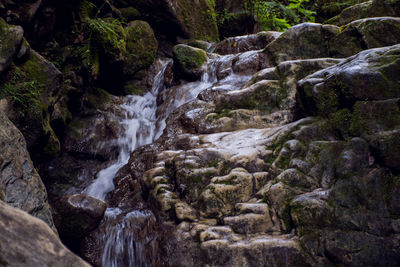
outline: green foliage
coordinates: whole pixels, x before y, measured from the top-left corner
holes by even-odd
[[[234,14],[229,12],[227,9],[223,9],[222,11],[216,11],[216,18],[218,27],[221,27],[230,21],[234,16]]]
[[[28,112],[34,115],[39,115],[41,111],[39,98],[41,94],[43,88],[43,84],[36,80],[30,80],[26,81],[25,74],[18,68],[16,68],[11,78],[8,82],[4,84],[0,90],[0,99],[3,98],[8,97],[17,105],[22,107],[20,114],[22,117],[26,114],[23,112]]]
[[[259,22],[264,29],[265,30],[274,30],[283,31],[287,29],[296,24],[304,22],[315,22],[315,12],[309,10],[305,8],[304,4],[310,1],[308,0],[290,0],[288,5],[283,4],[277,0],[270,1],[256,0],[247,0],[243,2],[243,7],[251,12],[257,16]]]
[[[96,79],[100,70],[100,54],[105,51],[111,53],[114,57],[119,58],[121,57],[125,50],[125,38],[122,23],[117,19],[103,19],[98,17],[104,4],[98,8],[97,6],[90,2],[84,1],[81,5],[78,16],[81,20],[76,25],[74,32],[77,36],[76,40],[73,42],[77,44],[76,54],[80,59],[84,67],[89,71],[92,76]]]

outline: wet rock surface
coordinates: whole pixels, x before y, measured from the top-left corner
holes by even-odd
[[[0,224],[0,239],[1,243],[0,250],[0,261],[3,266],[26,266],[27,264],[31,266],[41,266],[45,265],[60,266],[91,266],[68,250],[60,241],[51,228],[42,221],[18,209],[9,206],[0,201],[0,213],[1,217]]]
[[[41,219],[54,229],[54,225],[49,205],[47,201],[47,196],[46,189],[29,156],[26,146],[25,139],[21,133],[6,116],[2,110],[0,110],[0,142],[2,150],[0,157],[0,191],[1,199],[6,203],[16,208],[19,208],[36,217]],[[0,106],[6,105],[6,101],[2,100]]]
[[[229,38],[217,44],[218,34],[213,8],[226,7],[232,12],[232,27],[219,25],[220,36],[228,36],[236,30],[242,34],[253,32],[256,22],[251,14],[244,12],[240,1],[217,1],[216,6],[209,1],[115,1],[97,7],[86,1],[51,3],[39,1],[20,2],[0,1],[0,14],[9,23],[33,25],[23,29],[34,50],[22,36],[22,28],[0,21],[1,44],[11,32],[10,46],[0,46],[1,54],[5,48],[7,56],[0,63],[2,99],[0,106],[22,132],[47,188],[55,222],[63,242],[95,266],[397,266],[399,261],[400,170],[399,143],[400,108],[399,65],[399,23],[397,1],[369,1],[346,10],[328,24],[304,23],[294,26],[284,33],[266,32]],[[52,224],[45,191],[25,149],[23,137],[1,112],[5,154],[0,159],[0,182],[0,200],[21,208]],[[56,239],[46,242],[57,248],[43,256],[43,249],[32,262],[40,266],[56,257],[61,265],[85,265],[60,247]],[[27,222],[1,228],[9,235],[24,233],[36,224],[25,218]],[[1,241],[0,264],[20,265],[12,249],[3,252],[4,245]],[[56,28],[83,29],[70,40],[61,34],[50,40],[46,38]],[[70,25],[57,24],[55,14],[60,14],[60,7],[71,13]],[[16,220],[19,212],[6,207],[3,212],[8,219],[0,223]],[[33,236],[29,241],[14,238],[24,246],[43,248]],[[154,61],[156,55],[171,58]],[[241,28],[235,24],[251,20]],[[19,245],[9,241],[9,245],[20,249]],[[21,92],[31,97],[21,99]]]

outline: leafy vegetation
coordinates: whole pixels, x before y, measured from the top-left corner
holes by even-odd
[[[27,80],[24,73],[18,68],[16,68],[11,78],[8,82],[3,85],[0,91],[0,98],[10,97],[13,102],[17,105],[21,106],[22,108],[20,112],[20,116],[24,117],[26,112],[32,113],[34,115],[39,115],[41,110],[39,97],[40,97],[43,86],[41,83],[36,80]]]
[[[121,58],[125,50],[125,38],[122,23],[117,19],[104,20],[98,17],[103,6],[99,7],[90,2],[84,1],[79,9],[80,25],[78,23],[74,32],[78,35],[75,41],[78,45],[77,52],[82,61],[84,67],[89,70],[90,74],[95,78],[99,75],[100,67],[100,55],[101,51],[106,51],[112,53],[117,58]]]
[[[288,6],[276,0],[272,1],[254,0],[248,0],[244,2],[244,8],[251,11],[255,15],[257,16],[258,20],[262,27],[266,30],[274,30],[283,31],[287,29],[296,24],[304,22],[315,22],[315,12],[309,10],[305,8],[305,3],[309,2],[309,0],[290,0]]]
[[[288,4],[283,3],[283,1],[275,0],[245,0],[242,4],[243,9],[248,12],[257,17],[257,19],[261,26],[265,30],[271,30],[284,31],[294,25],[304,22],[315,22],[315,12],[307,9],[305,5],[311,1],[309,0],[290,0]],[[234,16],[234,14],[225,9],[217,12],[217,21],[219,27],[229,22]]]

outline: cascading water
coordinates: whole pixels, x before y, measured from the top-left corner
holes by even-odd
[[[100,199],[105,200],[107,194],[114,189],[113,180],[118,170],[128,163],[130,154],[138,147],[154,142],[161,136],[166,125],[165,121],[170,114],[180,106],[193,100],[203,91],[209,88],[220,90],[237,90],[248,81],[251,77],[234,74],[231,69],[233,55],[212,58],[208,63],[200,81],[183,84],[174,88],[173,97],[167,97],[161,107],[157,107],[157,96],[164,89],[164,73],[171,60],[163,61],[161,70],[155,77],[152,90],[143,96],[128,96],[125,103],[121,107],[125,112],[125,117],[119,122],[125,131],[117,141],[120,149],[118,159],[109,166],[99,172],[96,180],[83,192]],[[154,258],[156,258],[155,238],[151,231],[156,219],[151,211],[135,210],[127,213],[117,208],[108,208],[102,223],[104,231],[102,238],[105,245],[102,255],[102,266],[112,267],[117,266],[154,266]],[[218,81],[217,68],[225,68],[229,73],[222,79]]]
[[[130,154],[133,150],[140,146],[148,144],[154,141],[156,129],[156,124],[157,96],[160,90],[162,90],[164,85],[164,72],[170,60],[162,61],[162,67],[160,71],[155,77],[151,92],[149,92],[142,96],[135,95],[126,97],[127,101],[121,107],[125,112],[125,117],[120,123],[124,129],[124,133],[117,141],[118,145],[120,149],[118,159],[109,166],[98,173],[97,179],[83,192],[94,197],[104,200],[108,192],[112,191],[114,188],[113,179],[120,168],[128,163]]]

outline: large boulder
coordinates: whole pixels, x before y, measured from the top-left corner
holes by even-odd
[[[162,33],[166,35],[179,36],[191,39],[198,39],[211,41],[215,41],[219,39],[213,1],[203,0],[194,1],[184,0],[161,0],[139,1],[127,0],[129,1],[118,1],[117,5],[126,6],[134,6],[144,13],[148,13],[152,22]]]
[[[66,106],[67,97],[63,94],[62,75],[60,71],[50,62],[33,50],[29,50],[28,56],[20,65],[12,64],[7,73],[5,82],[1,83],[3,88],[0,98],[7,98],[10,103],[10,107],[6,111],[9,118],[21,131],[26,139],[29,151],[38,154],[56,156],[60,151],[60,142],[53,128],[55,121],[59,126],[61,131],[69,118],[70,114]]]
[[[252,50],[257,50],[265,48],[268,44],[280,36],[282,34],[279,32],[258,32],[260,33],[250,35],[227,38],[216,45],[214,52],[221,55],[231,54],[244,52]]]
[[[2,198],[5,202],[14,207],[19,208],[41,219],[54,229],[54,226],[49,205],[47,201],[47,195],[46,190],[31,160],[28,152],[26,148],[26,143],[22,134],[12,123],[0,109],[0,193],[4,194]],[[2,107],[5,101],[0,101]]]
[[[4,266],[68,266],[90,266],[88,264],[68,250],[61,242],[51,228],[42,221],[21,210],[11,207],[0,201],[0,255],[0,264]]]
[[[57,212],[55,216],[55,221],[61,237],[66,243],[70,245],[77,241],[78,247],[80,241],[91,231],[95,229],[103,218],[105,212],[108,205],[103,201],[85,194],[75,194],[73,195],[68,195],[61,198],[57,204]]]
[[[400,0],[374,0],[365,2],[349,7],[345,9],[338,15],[325,22],[331,24],[340,26],[345,25],[355,20],[371,17],[391,16],[396,17],[400,16]]]
[[[329,57],[329,47],[327,41],[339,32],[339,28],[331,25],[324,25],[312,23],[302,23],[291,28],[278,37],[275,41],[271,42],[263,51],[277,64],[290,59],[305,59],[314,58]]]
[[[125,29],[126,39],[126,53],[123,66],[123,71],[125,75],[131,75],[135,73],[139,70],[149,67],[153,62],[158,48],[156,39],[152,29],[148,23],[143,21],[131,21]]]
[[[181,44],[176,46],[173,48],[174,58],[174,62],[180,76],[189,80],[195,80],[201,77],[202,72],[202,68],[206,63],[208,59],[206,52],[202,49],[196,48]]]
[[[400,63],[398,55],[400,49],[400,45],[366,50],[357,54],[334,66],[317,72],[299,81],[299,87],[300,94],[304,99],[304,107],[309,114],[327,115],[340,109],[347,107],[358,100],[382,100],[400,97],[400,91],[399,78],[397,74],[400,70]]]
[[[388,17],[380,17],[376,18],[367,18],[354,21],[347,25],[335,36],[329,41],[329,48],[331,56],[338,57],[349,57],[363,50],[374,48],[394,45],[400,43],[400,18]]]

